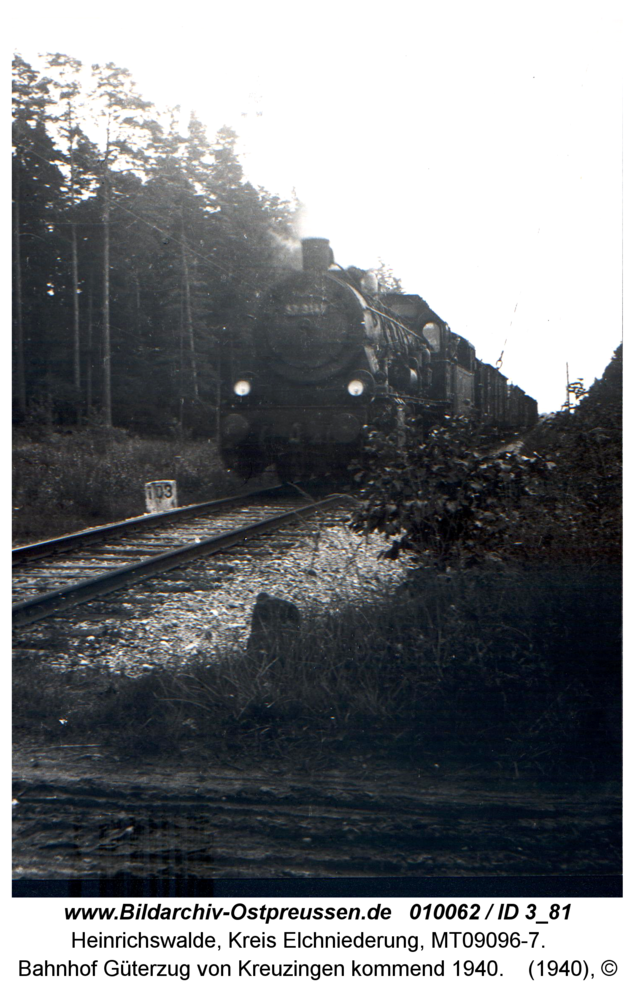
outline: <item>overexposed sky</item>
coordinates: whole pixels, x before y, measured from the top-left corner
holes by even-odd
[[[130,69],[143,95],[156,104],[194,109],[212,133],[224,122],[240,134],[245,171],[249,179],[284,197],[294,188],[306,208],[303,234],[329,237],[338,263],[373,267],[381,256],[401,278],[407,291],[420,293],[454,330],[472,340],[481,359],[494,364],[504,347],[503,373],[537,398],[541,411],[557,409],[564,400],[566,362],[572,379],[582,377],[588,386],[604,369],[621,338],[621,143],[622,5],[617,2],[452,2],[283,2],[224,4],[185,1],[164,7],[118,0],[92,7],[70,0],[61,7],[35,1],[12,15],[12,46],[28,60],[39,52],[63,52],[88,63],[111,61]]]

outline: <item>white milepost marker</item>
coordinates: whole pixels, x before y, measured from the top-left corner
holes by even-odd
[[[145,483],[146,512],[151,513],[166,511],[177,507],[177,492],[176,481],[157,481]]]

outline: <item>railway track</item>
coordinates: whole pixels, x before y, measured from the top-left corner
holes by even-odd
[[[19,628],[63,612],[81,603],[104,596],[170,570],[189,561],[223,551],[247,539],[276,529],[294,520],[307,517],[322,509],[341,502],[341,496],[308,502],[305,496],[281,486],[159,514],[141,517],[22,547],[13,550],[13,626]]]

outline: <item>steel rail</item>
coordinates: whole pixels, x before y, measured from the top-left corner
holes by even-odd
[[[158,522],[162,523],[199,514],[223,505],[286,489],[285,484],[262,489],[254,490],[231,496],[177,508],[167,511],[137,516],[126,520],[89,528],[79,532],[12,548],[12,563],[20,562],[29,559],[37,559],[50,554],[75,549],[101,540],[109,536],[114,537],[125,533],[131,529],[150,527]]]
[[[225,550],[249,538],[265,533],[293,520],[313,513],[319,509],[333,506],[342,501],[342,495],[298,507],[290,512],[274,516],[195,543],[188,544],[122,567],[114,571],[96,576],[84,581],[53,590],[40,596],[12,604],[12,627],[23,627],[95,598],[104,596],[203,556]]]

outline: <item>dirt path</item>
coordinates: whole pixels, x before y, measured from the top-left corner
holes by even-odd
[[[340,769],[311,773],[307,767],[286,768],[283,764],[242,769],[210,764],[194,766],[185,758],[136,768],[90,746],[68,749],[28,745],[16,750],[14,793],[14,877],[34,879],[134,875],[219,877],[429,875],[607,874],[619,872],[619,787],[603,785],[539,787],[527,781],[501,782],[481,776],[450,776],[434,765],[407,772],[372,763],[369,757],[349,759]]]

